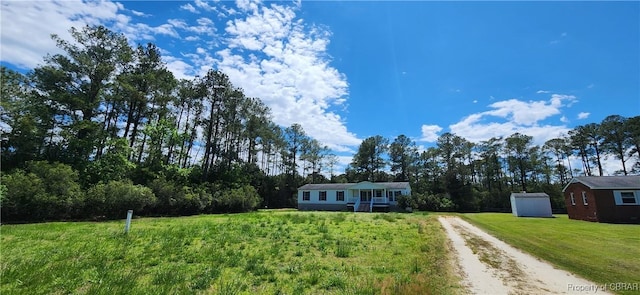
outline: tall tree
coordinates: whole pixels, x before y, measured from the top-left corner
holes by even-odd
[[[375,181],[375,175],[386,166],[386,162],[383,156],[388,150],[388,140],[379,135],[371,137],[364,140],[360,145],[356,154],[355,155],[351,165],[357,172],[363,174],[365,180]]]
[[[335,168],[339,161],[339,160],[338,156],[332,153],[329,153],[325,158],[326,164],[325,166],[329,169],[330,181],[334,182],[334,176]]]
[[[325,157],[329,149],[325,146],[321,146],[320,142],[315,139],[308,139],[303,145],[303,151],[300,158],[305,161],[309,163],[309,167],[311,170],[311,182],[314,183],[316,182],[316,177],[320,174],[324,157]]]
[[[168,100],[168,93],[178,84],[171,72],[167,70],[165,63],[161,59],[161,55],[159,49],[153,44],[150,43],[145,46],[139,45],[134,52],[132,62],[118,78],[120,88],[119,91],[123,96],[122,107],[126,121],[124,129],[123,137],[128,138],[130,147],[134,147],[138,141],[140,133],[146,123],[153,123],[158,124],[160,120],[166,119],[166,107]],[[137,162],[140,162],[145,148],[146,141],[146,137],[142,136],[139,144]]]
[[[482,141],[478,146],[479,153],[480,153],[482,169],[482,182],[484,187],[491,191],[492,189],[497,187],[498,191],[502,191],[503,186],[502,175],[502,167],[500,155],[500,152],[503,148],[503,142],[502,138],[497,138],[493,137],[486,141]]]
[[[523,191],[527,191],[527,174],[530,170],[531,166],[531,147],[532,137],[519,133],[515,133],[505,139],[505,149],[508,154],[511,171],[517,173],[520,184]]]
[[[286,167],[287,173],[293,176],[298,175],[298,167],[297,160],[301,153],[309,138],[300,124],[295,123],[290,126],[284,129],[284,137],[286,144],[286,150],[284,151]]]
[[[29,77],[0,65],[0,83],[1,87],[0,94],[0,136],[1,140],[0,153],[3,170],[8,171],[15,167],[23,167],[28,161],[41,159],[58,160],[49,152],[55,141],[52,137],[54,130],[54,117],[57,112],[56,107],[51,101],[44,98],[33,90]]]
[[[391,171],[396,173],[396,180],[403,181],[409,181],[410,172],[414,167],[418,157],[417,145],[411,139],[404,135],[399,135],[389,146],[389,154],[391,165]]]
[[[603,145],[605,149],[621,161],[622,167],[622,172],[627,176],[626,161],[628,160],[627,153],[632,147],[631,141],[628,139],[632,136],[627,132],[626,123],[627,118],[617,115],[611,115],[604,119],[601,124],[604,137]]]
[[[594,156],[591,162],[595,164],[598,168],[599,176],[603,176],[603,171],[601,161],[601,146],[604,139],[602,127],[598,124],[594,123],[591,123],[583,126],[579,126],[575,129],[580,133],[584,135],[583,136],[587,138],[594,152]]]
[[[201,121],[204,123],[204,138],[205,148],[203,158],[203,177],[207,178],[210,170],[212,169],[219,154],[221,146],[222,131],[221,126],[223,122],[223,117],[225,110],[225,101],[233,90],[227,75],[221,72],[213,70],[209,70],[207,74],[202,80],[200,86],[205,102],[205,106],[208,110],[208,116]]]
[[[583,171],[584,175],[590,176],[592,175],[590,163],[590,158],[593,153],[593,151],[590,147],[588,138],[584,132],[583,133],[581,129],[577,128],[569,131],[570,144],[573,149],[581,159],[583,166]]]
[[[629,153],[630,158],[635,154],[637,154],[635,166],[636,169],[640,169],[640,116],[636,116],[627,119],[625,126],[626,131],[629,135],[628,141],[632,147],[631,151]]]
[[[564,162],[566,156],[565,152],[567,149],[567,141],[562,138],[554,138],[546,141],[543,147],[544,150],[551,153],[555,156],[556,160],[555,170],[558,176],[559,181],[563,185],[568,183],[567,176],[567,169]]]
[[[106,117],[100,114],[100,110],[105,104],[112,90],[114,79],[131,59],[131,50],[123,34],[113,32],[102,26],[86,26],[79,30],[73,27],[70,31],[74,41],[63,40],[57,35],[52,36],[58,47],[62,49],[65,53],[45,57],[45,65],[35,69],[33,75],[36,88],[60,107],[61,114],[58,118],[58,126],[63,128],[63,136],[67,142],[69,152],[67,158],[69,162],[86,162],[102,140],[100,136]]]

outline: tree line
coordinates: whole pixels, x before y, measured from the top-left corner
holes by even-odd
[[[288,207],[296,205],[292,194],[302,181],[297,168],[303,163],[305,173],[320,174],[320,155],[328,154],[328,149],[306,135],[298,123],[284,129],[273,122],[269,109],[259,98],[247,97],[242,89],[233,85],[226,74],[211,69],[204,76],[191,79],[176,79],[163,62],[160,51],[153,43],[131,46],[125,36],[101,26],[87,26],[70,30],[73,40],[64,40],[55,35],[51,36],[63,53],[44,56],[44,63],[24,75],[2,66],[1,137],[2,191],[2,220],[86,218],[118,216],[127,205],[138,209],[136,214],[163,215],[245,211],[261,207]]]
[[[524,191],[545,192],[551,196],[553,208],[560,211],[566,208],[561,190],[575,175],[604,176],[602,161],[607,158],[613,157],[619,161],[621,169],[613,173],[626,175],[640,173],[640,116],[628,118],[617,115],[607,116],[601,123],[591,123],[574,128],[565,136],[548,140],[541,146],[534,145],[532,136],[516,133],[504,138],[498,136],[476,144],[452,133],[445,133],[439,136],[435,146],[419,152],[418,145],[403,134],[391,141],[381,136],[374,136],[364,140],[342,178],[349,182],[360,181],[409,181],[415,194],[405,201],[411,206],[429,210],[482,211],[510,210],[509,196],[511,192]],[[578,167],[572,167],[575,162],[582,164]]]
[[[284,128],[273,122],[269,108],[258,98],[245,96],[243,89],[233,85],[224,73],[211,69],[202,77],[178,79],[168,70],[159,50],[153,43],[131,46],[126,37],[99,25],[70,29],[73,41],[51,36],[63,53],[45,56],[43,64],[25,74],[2,67],[0,114],[2,176],[0,206],[3,221],[19,221],[121,217],[128,208],[141,215],[179,215],[224,212],[240,212],[265,207],[273,208],[296,206],[296,188],[305,183],[372,181],[410,181],[416,193],[413,206],[434,210],[480,210],[505,207],[504,195],[514,189],[555,191],[575,173],[602,174],[601,159],[612,155],[622,160],[624,173],[638,172],[639,118],[609,117],[600,124],[589,124],[572,130],[568,137],[548,142],[544,147],[531,146],[531,137],[519,134],[475,145],[449,132],[439,137],[437,146],[418,153],[416,144],[404,135],[398,136],[392,143],[380,136],[364,139],[346,172],[336,175],[338,159],[328,148],[306,134],[298,123]],[[580,172],[570,165],[569,156],[580,156],[583,164]]]

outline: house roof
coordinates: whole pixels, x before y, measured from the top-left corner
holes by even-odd
[[[567,189],[567,187],[573,183],[581,183],[590,188],[591,189],[640,189],[640,175],[635,175],[633,176],[587,176],[575,177],[564,187],[563,192]]]
[[[544,193],[528,193],[525,192],[521,193],[513,193],[510,195],[516,198],[548,198],[549,196],[548,194]]]
[[[317,184],[306,184],[298,188],[300,190],[336,190],[359,189],[405,189],[409,187],[409,182],[376,182],[374,183],[365,181],[358,183],[339,183]]]

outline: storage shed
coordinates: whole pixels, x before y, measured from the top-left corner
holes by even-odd
[[[512,193],[510,197],[511,201],[512,212],[514,216],[521,217],[552,217],[552,213],[550,200],[549,196],[545,193],[530,193],[522,192],[520,193]]]

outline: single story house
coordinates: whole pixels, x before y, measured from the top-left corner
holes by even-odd
[[[640,175],[634,176],[591,176],[575,177],[564,187],[563,192],[569,218],[596,222],[617,223],[640,223]]]
[[[549,196],[545,193],[532,193],[523,192],[519,193],[512,193],[510,197],[511,203],[512,212],[514,216],[519,217],[552,217],[551,203]]]
[[[365,181],[357,183],[307,184],[298,188],[298,210],[324,210],[339,211],[352,210],[355,212],[371,212],[375,210],[386,211],[397,209],[397,200],[400,195],[411,195],[411,189],[408,182],[372,182]]]

